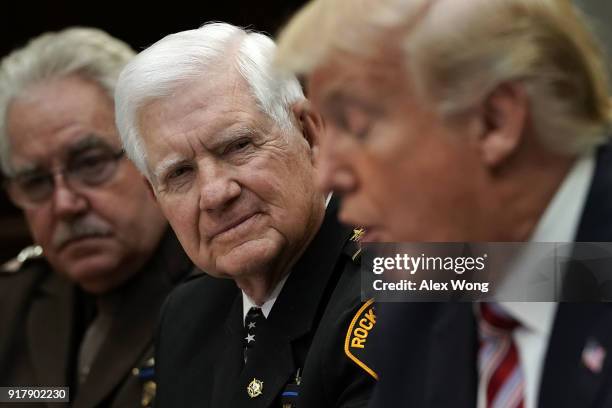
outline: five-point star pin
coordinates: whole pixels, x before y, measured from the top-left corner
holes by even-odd
[[[245,341],[246,339],[249,344],[251,341],[255,341],[255,335],[250,334],[247,334],[246,338],[245,336]]]

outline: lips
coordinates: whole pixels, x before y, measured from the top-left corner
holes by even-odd
[[[109,234],[90,234],[86,235],[83,235],[78,237],[74,237],[67,240],[62,243],[58,249],[62,250],[68,247],[73,244],[77,244],[89,239],[99,239],[106,238],[111,235]]]
[[[209,236],[211,240],[225,236],[239,229],[254,220],[259,214],[258,212],[255,212],[242,216],[228,223],[222,225],[215,229]]]

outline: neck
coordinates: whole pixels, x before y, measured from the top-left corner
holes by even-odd
[[[236,284],[257,306],[261,307],[269,298],[274,289],[285,275],[278,277],[268,276],[263,274],[253,277],[241,279],[236,279]]]
[[[576,158],[540,151],[531,153],[525,153],[522,158],[518,158],[506,169],[501,170],[496,176],[502,181],[496,188],[496,192],[498,207],[497,216],[503,219],[503,230],[498,231],[502,241],[527,241],[533,233],[540,219],[575,162]]]
[[[311,216],[306,225],[302,239],[291,249],[281,252],[291,255],[283,256],[281,254],[274,264],[269,264],[254,272],[235,279],[237,286],[256,304],[260,306],[268,300],[273,290],[278,284],[290,271],[294,264],[298,261],[321,227],[325,214],[325,199],[316,202]]]

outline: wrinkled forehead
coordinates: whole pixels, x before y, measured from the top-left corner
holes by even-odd
[[[19,149],[12,149],[11,153],[12,169],[14,173],[20,173],[33,170],[50,167],[56,163],[66,163],[71,161],[86,153],[94,150],[113,151],[117,150],[118,141],[116,136],[100,135],[92,133],[80,133],[69,139],[57,144],[49,145],[40,144],[36,150],[34,151],[26,146]]]
[[[11,101],[6,113],[6,132],[12,162],[26,160],[34,162],[49,160],[66,154],[84,144],[104,144],[118,147],[120,144],[114,122],[113,102],[108,95],[99,85],[79,77],[71,76],[33,85]]]
[[[234,70],[225,71],[208,72],[198,77],[178,83],[172,93],[161,97],[157,97],[145,102],[137,112],[137,124],[145,146],[147,150],[167,138],[182,134],[191,134],[195,137],[206,133],[208,137],[214,138],[220,127],[228,126],[247,115],[253,116],[257,114],[258,108],[257,102],[245,79]]]
[[[145,117],[153,115],[163,115],[171,117],[181,116],[187,113],[204,107],[212,109],[228,100],[242,99],[246,101],[252,92],[246,81],[233,66],[229,65],[222,68],[207,69],[196,75],[192,75],[174,79],[171,83],[165,85],[166,90],[160,94],[150,91],[151,96],[141,101],[136,112],[138,123],[141,128]]]
[[[137,124],[142,140],[149,172],[153,175],[158,172],[158,168],[163,161],[181,159],[194,154],[212,151],[225,141],[236,139],[235,135],[267,133],[273,125],[273,120],[261,111],[251,90],[244,78],[234,72],[224,72],[214,76],[206,75],[180,85],[170,95],[153,99],[144,104],[137,112]]]

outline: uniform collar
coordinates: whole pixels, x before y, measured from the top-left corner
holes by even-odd
[[[287,280],[290,274],[287,275],[279,281],[271,293],[269,297],[261,306],[256,304],[244,291],[242,291],[243,311],[243,325],[246,318],[247,313],[252,307],[256,307],[261,308],[263,315],[267,318],[276,300]]]
[[[261,308],[265,318],[267,318],[277,298],[285,284],[291,272],[290,270],[289,273],[283,278],[279,282],[275,287],[266,301],[260,306],[255,303],[244,291],[242,291],[243,311],[243,317],[242,321],[244,326],[245,319],[248,312],[252,307],[257,307]],[[327,211],[329,205],[332,198],[332,193],[328,193],[325,200],[325,207]]]

